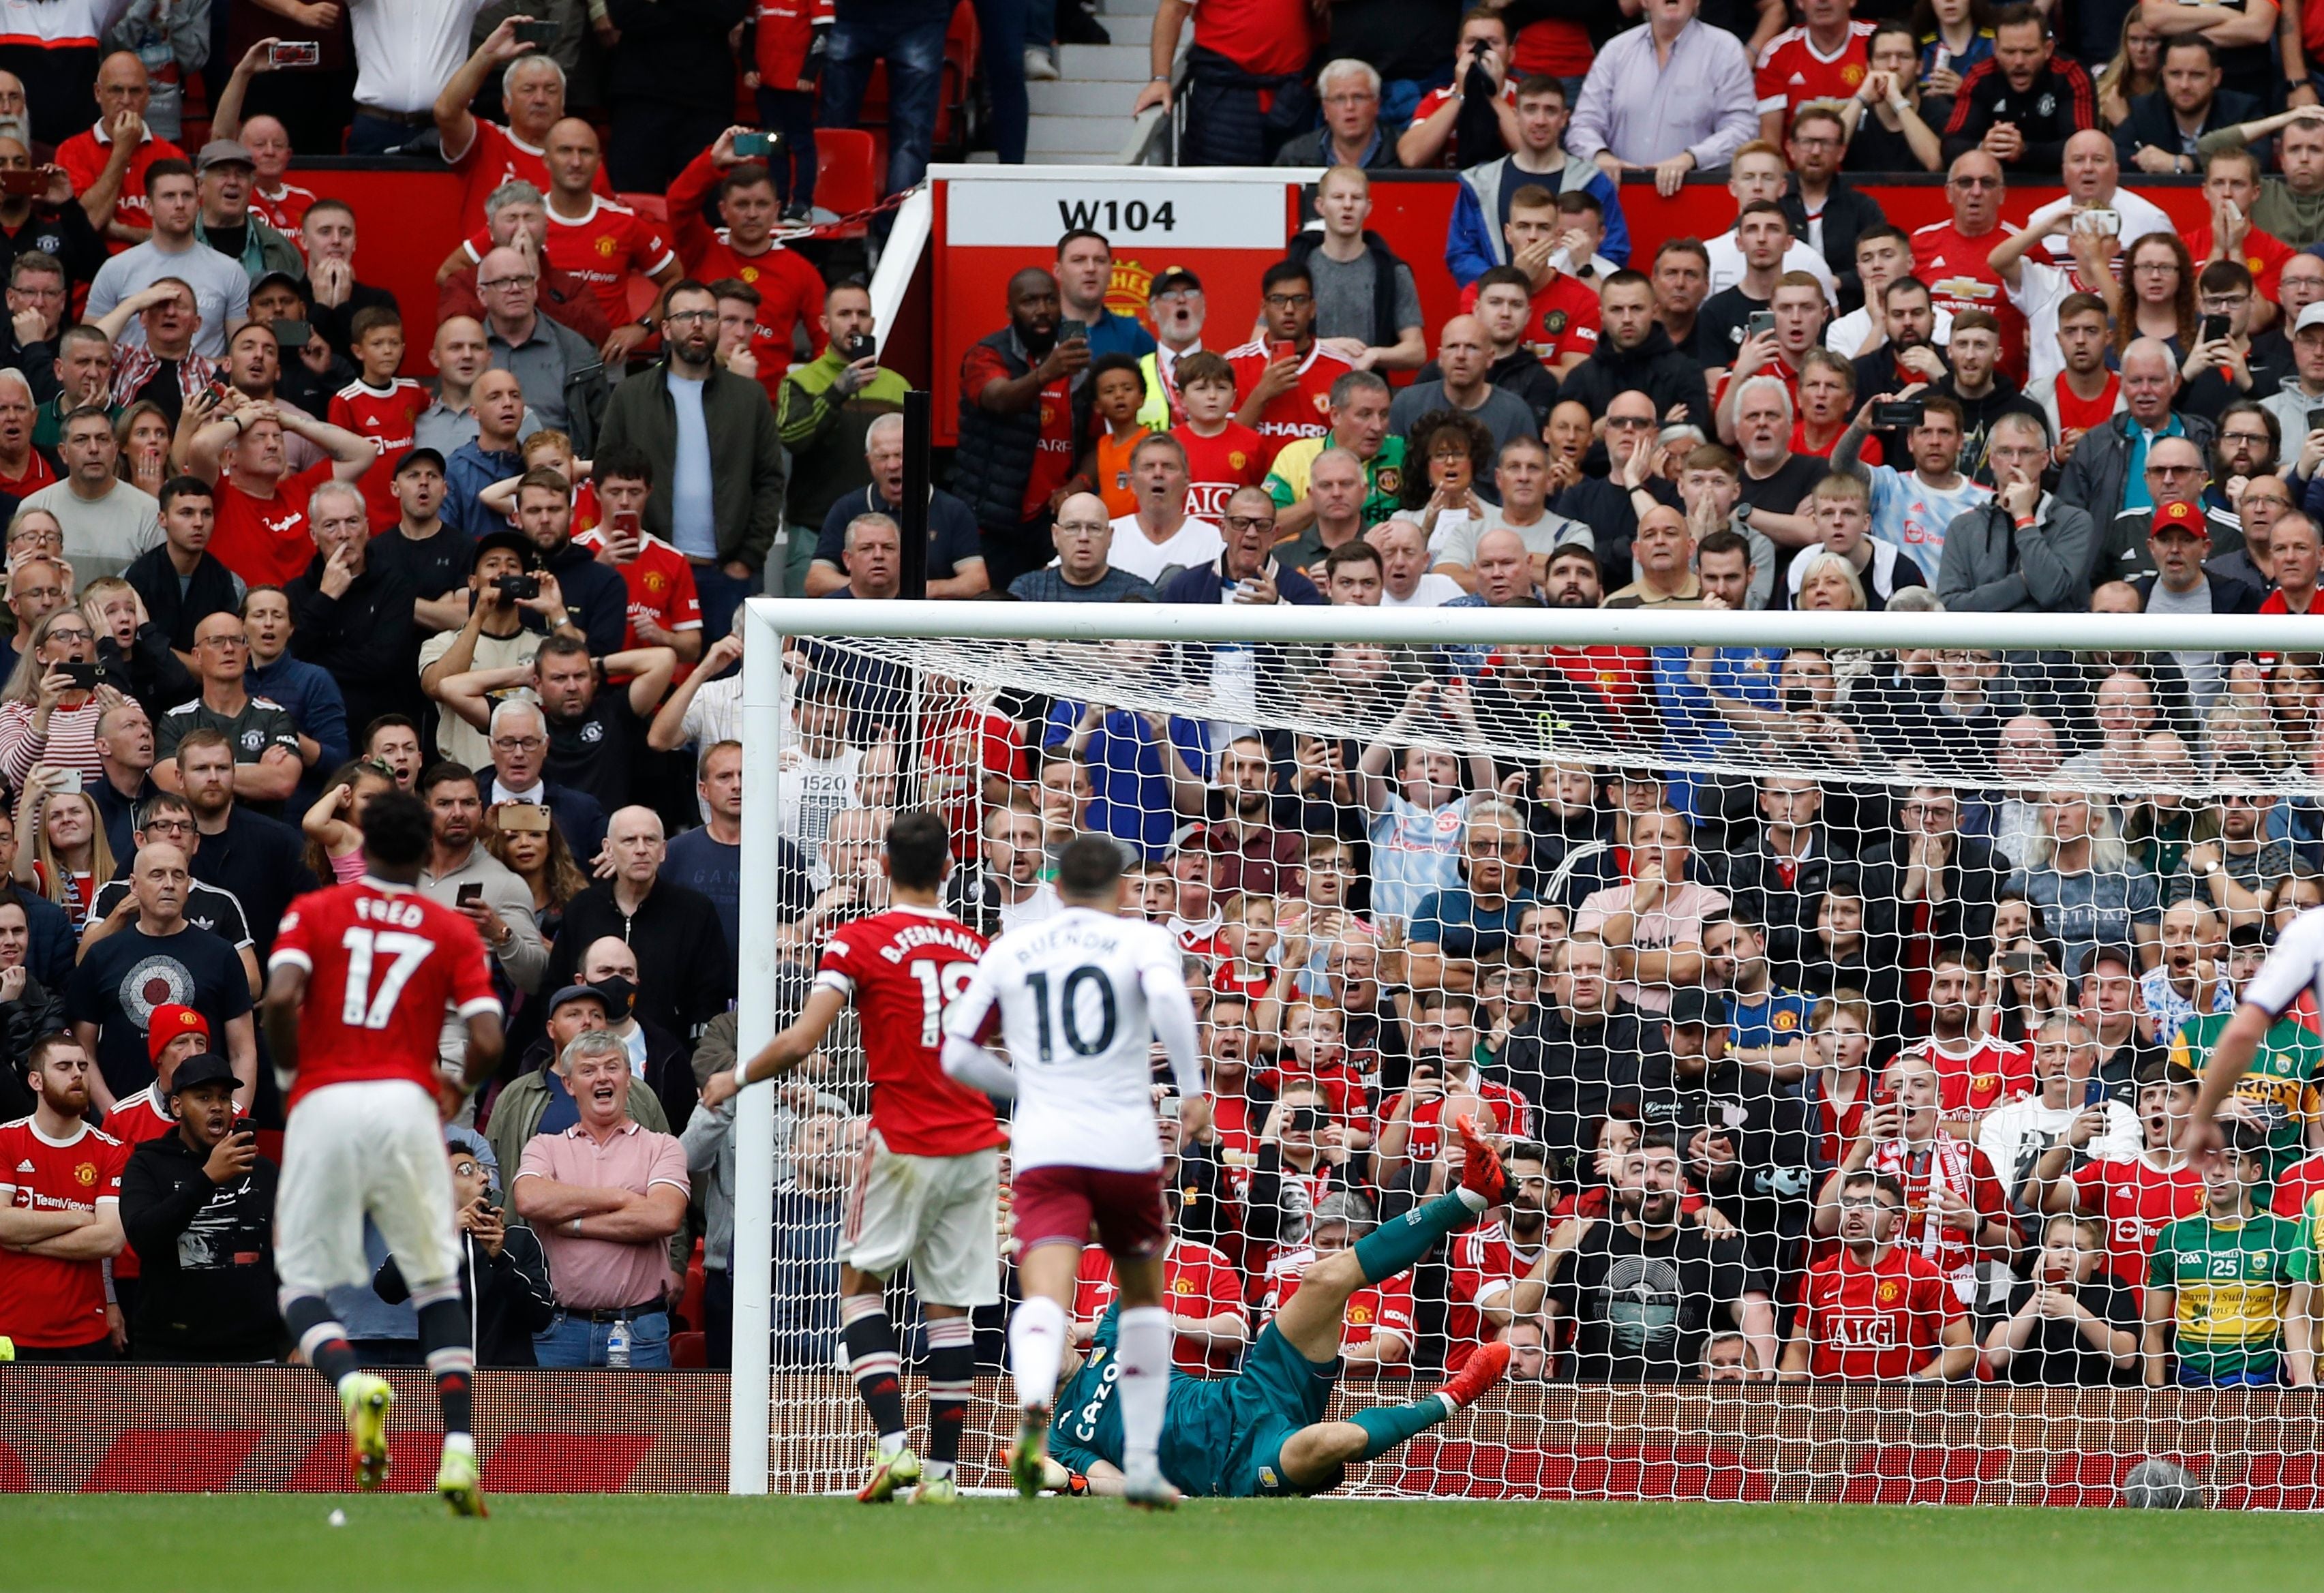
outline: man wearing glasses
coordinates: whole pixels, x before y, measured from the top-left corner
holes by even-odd
[[[1339,379],[1355,368],[1335,346],[1318,341],[1314,335],[1316,307],[1312,274],[1305,264],[1287,259],[1268,268],[1261,277],[1264,335],[1226,355],[1235,373],[1240,405],[1235,420],[1260,433],[1267,464],[1289,443],[1302,437],[1322,437],[1327,431],[1332,392]]]
[[[1944,186],[1951,214],[1949,220],[1923,226],[1913,232],[1914,275],[1928,285],[1934,306],[1950,317],[1971,308],[1991,311],[2001,324],[2004,370],[2021,385],[2026,378],[2026,321],[2008,298],[2001,274],[1993,268],[1989,256],[2005,240],[2000,215],[2006,187],[2000,162],[1992,154],[1974,148],[1954,159]]]
[[[605,378],[599,353],[576,334],[538,312],[540,267],[512,247],[489,250],[478,266],[477,287],[484,307],[486,337],[493,366],[517,375],[526,403],[547,427],[567,432],[579,456],[592,456],[595,420],[604,405]]]
[[[2165,439],[2181,439],[2191,445],[2192,475],[2200,478],[2204,453],[2212,441],[2215,427],[2200,416],[2179,414],[2172,406],[2180,385],[2179,365],[2171,350],[2157,339],[2140,337],[2129,343],[2119,361],[2122,409],[2105,424],[2086,433],[2061,471],[2056,493],[2062,501],[2084,508],[2102,529],[2100,556],[2091,573],[2094,585],[2145,567],[2109,561],[2107,555],[2136,561],[2144,540],[2144,522],[2140,521],[2126,542],[2113,535],[2113,521],[2129,511],[2151,511],[2170,499],[2157,492],[2152,453]],[[2178,495],[2193,502],[2200,496],[2202,482],[2196,478]]]

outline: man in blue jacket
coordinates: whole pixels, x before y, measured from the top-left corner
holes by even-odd
[[[1563,85],[1555,78],[1538,76],[1520,81],[1517,93],[1517,150],[1504,157],[1463,170],[1447,235],[1446,262],[1456,281],[1464,287],[1490,267],[1509,262],[1502,227],[1508,220],[1509,198],[1520,188],[1538,184],[1555,195],[1571,187],[1592,193],[1603,206],[1604,236],[1599,251],[1618,265],[1628,264],[1631,242],[1615,184],[1593,162],[1569,155],[1561,145],[1570,115]]]

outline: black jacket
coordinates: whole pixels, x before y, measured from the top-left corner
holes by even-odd
[[[417,594],[403,569],[387,561],[369,565],[337,599],[325,594],[321,585],[326,561],[318,551],[306,572],[285,587],[294,623],[290,644],[295,655],[328,671],[345,697],[348,725],[358,732],[382,714],[396,712],[418,719],[425,704],[411,663],[416,655],[414,605]]]
[[[110,633],[99,637],[97,645],[97,656],[112,684],[145,707],[149,717],[157,721],[170,707],[199,695],[199,684],[172,650],[173,638],[163,626],[150,621],[138,628],[128,649],[124,649]],[[223,605],[226,612],[239,611],[236,603]]]
[[[2255,613],[2264,598],[2262,592],[2242,582],[2206,569],[2205,574],[2209,591],[2212,613],[2217,614]],[[2147,601],[2159,577],[2144,576],[2130,583],[2144,603]]]
[[[1683,1158],[1695,1134],[1706,1130],[1730,1140],[1736,1161],[1726,1177],[1708,1179],[1690,1165],[1689,1176],[1715,1208],[1739,1229],[1751,1265],[1772,1275],[1799,1265],[1798,1244],[1805,1231],[1817,1183],[1811,1119],[1806,1101],[1762,1073],[1723,1059],[1692,1078],[1674,1077],[1665,1087],[1647,1091],[1641,1105],[1642,1122],[1671,1128]]]
[[[1559,397],[1584,403],[1593,415],[1603,415],[1611,398],[1632,390],[1647,393],[1658,416],[1666,417],[1674,405],[1685,403],[1690,421],[1709,429],[1711,408],[1701,364],[1675,347],[1660,324],[1651,324],[1645,340],[1633,350],[1618,351],[1609,337],[1600,336],[1591,355],[1563,377]]]
[[[1946,900],[1933,911],[1925,933],[1933,941],[1982,942],[1991,935],[1996,898],[2010,867],[1987,841],[1964,834],[1954,839],[1947,869]],[[1902,881],[1910,861],[1910,840],[1902,834],[1868,849],[1862,857],[1860,875],[1868,935],[1889,939],[1919,935],[1917,905],[1900,900]]]
[[[2089,74],[2079,63],[2053,52],[2023,94],[2013,89],[1994,57],[1979,62],[1966,74],[1943,134],[1942,154],[1948,163],[1978,145],[1996,123],[2010,123],[2019,129],[2024,143],[2018,158],[2002,163],[2008,170],[2056,173],[2061,165],[2063,144],[2075,133],[2096,125],[2095,92]]]
[[[1602,1023],[1576,1027],[1562,1008],[1547,1003],[1510,1036],[1499,1056],[1502,1081],[1526,1096],[1536,1110],[1536,1136],[1551,1153],[1554,1177],[1571,1187],[1577,1166],[1594,1141],[1595,1125],[1618,1102],[1634,1110],[1646,1088],[1668,1085],[1670,1062],[1662,1023],[1618,1002]]]
[[[1844,180],[1834,178],[1821,215],[1821,251],[1837,280],[1843,310],[1859,307],[1863,301],[1862,286],[1857,272],[1854,253],[1856,239],[1864,231],[1886,220],[1879,204]],[[1794,234],[1804,242],[1810,238],[1810,222],[1796,175],[1792,176],[1778,203]]]
[[[614,898],[614,880],[595,883],[568,904],[541,988],[551,991],[572,982],[585,950],[593,941],[610,935],[631,945],[640,966],[634,1013],[642,1021],[689,1044],[701,1025],[725,1010],[737,990],[736,962],[714,903],[697,891],[665,881],[656,883],[633,916],[622,913]]]
[[[237,581],[215,556],[203,552],[191,576],[182,585],[165,546],[156,546],[128,565],[122,576],[143,600],[149,618],[167,636],[172,647],[191,652],[195,628],[203,618],[218,612],[238,612]]]
[[[952,492],[969,504],[981,529],[988,535],[1006,538],[1018,536],[1028,523],[1022,503],[1037,459],[1042,424],[1038,402],[1012,414],[988,412],[964,382],[959,397],[958,445],[954,454]],[[1012,326],[1005,326],[979,343],[997,354],[1010,379],[1022,378],[1034,367]],[[1072,436],[1083,436],[1092,397],[1089,382],[1074,385]],[[1031,518],[1045,525],[1048,517],[1044,510]]]
[[[2140,146],[2151,146],[2175,156],[2182,152],[2182,141],[2174,113],[2163,91],[2159,89],[2129,99],[2127,118],[2113,133],[2120,166],[2126,172],[2135,170],[2135,152]],[[2259,101],[2248,95],[2223,88],[2216,92],[2197,136],[2263,117],[2267,113]]]
[[[2091,550],[2096,557],[2107,527],[2121,510],[2135,419],[2127,411],[2112,416],[2103,426],[2091,428],[2082,437],[2061,472],[2055,491],[2059,500],[2087,511],[2099,533]],[[2216,428],[2199,415],[2181,414],[2179,419],[2185,436],[2209,458]]]
[[[509,1226],[500,1255],[489,1257],[466,1231],[459,1235],[461,1294],[471,1318],[475,1359],[479,1367],[536,1367],[531,1335],[549,1327],[557,1311],[546,1259],[537,1235],[527,1226]],[[374,1293],[387,1304],[399,1304],[410,1298],[410,1289],[392,1255],[380,1266],[373,1283]],[[483,1262],[483,1287],[477,1287],[477,1262]]]
[[[1778,967],[1797,961],[1805,942],[1812,936],[1820,898],[1827,890],[1834,867],[1853,868],[1852,840],[1843,839],[1829,824],[1815,824],[1810,856],[1797,864],[1788,884],[1775,858],[1762,848],[1763,824],[1729,849],[1719,887],[1732,899],[1738,914],[1753,917],[1767,930],[1767,955]]]
[[[139,1261],[140,1277],[132,1340],[141,1358],[267,1361],[280,1358],[290,1340],[276,1308],[272,1232],[278,1168],[261,1156],[249,1173],[227,1185],[214,1184],[204,1170],[208,1153],[196,1154],[177,1131],[139,1144],[124,1170],[119,1212],[125,1235]]]
[[[593,860],[603,846],[607,817],[603,806],[592,795],[543,778],[541,787],[542,801],[551,811],[552,820],[576,860]],[[480,789],[489,806],[497,775],[494,766],[488,764],[473,770]]]

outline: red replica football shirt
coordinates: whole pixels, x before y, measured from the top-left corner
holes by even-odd
[[[677,260],[675,251],[651,222],[632,209],[595,194],[588,213],[572,221],[547,207],[548,230],[544,251],[549,264],[586,283],[611,324],[621,327],[636,319],[628,304],[627,278],[632,272],[649,278]],[[489,232],[479,229],[464,241],[463,249],[471,263],[478,263],[492,246]]]
[[[151,230],[152,216],[145,182],[148,169],[156,160],[187,158],[185,152],[173,143],[148,132],[133,156],[124,175],[111,219],[127,226]],[[86,193],[103,174],[111,152],[111,139],[100,136],[101,128],[92,126],[59,144],[54,161],[69,174],[76,195]],[[131,245],[110,238],[106,245],[111,253],[119,253]]]
[[[1248,1322],[1241,1275],[1222,1251],[1194,1240],[1174,1237],[1166,1257],[1166,1306],[1174,1315],[1204,1320],[1230,1312]],[[1098,1247],[1084,1248],[1076,1286],[1074,1319],[1093,1324],[1114,1302],[1120,1293],[1110,1257]],[[1192,1376],[1209,1377],[1233,1371],[1240,1355],[1232,1347],[1214,1351],[1185,1336],[1174,1340],[1173,1358],[1176,1367]]]
[[[441,1072],[438,1052],[447,1007],[465,1018],[502,1008],[493,988],[483,941],[469,917],[408,889],[384,886],[367,878],[301,896],[284,916],[268,965],[298,967],[309,976],[300,1017],[298,1072],[287,1105],[293,1110],[313,1089],[355,1081],[409,1080],[433,1092]]]
[[[2298,252],[2275,237],[2255,227],[2247,229],[2238,258],[2254,278],[2255,287],[2259,296],[2272,300],[2277,298],[2282,266]],[[2213,246],[2213,230],[2208,221],[2180,234],[2199,265],[2209,257]]]
[[[45,487],[55,483],[60,479],[39,449],[28,449],[26,468],[22,475],[14,477],[0,474],[0,493],[21,501]]]
[[[445,151],[447,164],[465,180],[457,216],[468,222],[482,221],[485,201],[497,188],[509,181],[521,180],[532,184],[546,197],[552,188],[543,150],[523,143],[506,128],[481,118],[471,118],[475,133],[467,148],[456,154]],[[607,172],[602,163],[592,184],[594,191],[610,200],[613,196]]]
[[[158,1083],[142,1091],[125,1101],[118,1101],[104,1119],[103,1130],[123,1145],[124,1159],[140,1144],[174,1132],[178,1124],[157,1097]],[[134,1249],[126,1247],[113,1258],[113,1273],[117,1281],[139,1276],[139,1262]]]
[[[921,776],[932,799],[945,813],[954,856],[969,857],[976,847],[982,810],[982,778],[991,774],[1019,785],[1030,778],[1024,739],[1012,720],[993,708],[978,706],[963,699],[947,707],[936,707],[924,720]]]
[[[987,944],[981,935],[945,914],[925,908],[899,907],[844,924],[825,941],[815,984],[849,997],[857,1009],[872,1091],[872,1122],[891,1152],[910,1156],[951,1156],[975,1152],[1004,1141],[988,1099],[947,1079],[940,1065],[943,1009],[964,990]]]
[[[1557,271],[1531,296],[1526,341],[1545,365],[1554,365],[1567,355],[1577,352],[1585,357],[1595,348],[1600,330],[1600,290],[1592,283]],[[1473,313],[1477,289],[1473,282],[1463,290],[1459,302],[1463,313]]]
[[[250,213],[269,224],[296,243],[306,213],[318,197],[312,190],[285,182],[278,193],[269,197],[254,184],[247,207]]]
[[[2009,1045],[1988,1036],[1964,1051],[1953,1051],[1931,1041],[1923,1043],[1919,1054],[1938,1073],[1941,1110],[1948,1115],[1983,1111],[2032,1090],[2032,1046]]]
[[[1925,1366],[1934,1357],[1943,1329],[1963,1311],[1948,1280],[1928,1260],[1899,1245],[1870,1266],[1863,1266],[1844,1248],[1811,1269],[1803,1293],[1812,1349],[1810,1370],[1813,1377],[1876,1379],[1902,1378]]]
[[[819,357],[828,341],[819,324],[825,285],[814,265],[778,241],[756,255],[737,253],[726,230],[712,228],[705,218],[702,206],[724,175],[712,165],[706,150],[687,165],[668,189],[667,201],[677,252],[691,277],[705,283],[737,277],[762,295],[750,347],[759,364],[759,378],[772,402],[778,401],[782,378],[794,356],[794,329],[804,327],[810,343],[810,357]]]
[[[2324,1153],[2315,1153],[2287,1167],[2275,1182],[2270,1209],[2274,1214],[2295,1219],[2301,1215],[2310,1196],[2324,1187]]]
[[[2076,396],[2061,377],[2054,387],[2054,400],[2061,429],[2068,432],[2087,431],[2105,424],[2116,411],[2120,393],[2120,377],[2118,372],[2107,371],[2104,389],[2096,400],[2086,402]]]
[[[1911,1148],[1902,1141],[1886,1141],[1875,1147],[1867,1164],[1870,1170],[1892,1174],[1906,1192],[1905,1220],[1898,1236],[1901,1248],[1909,1248],[1932,1262],[1949,1279],[1966,1280],[1981,1253],[1968,1234],[1941,1221],[1938,1192],[1948,1189],[1976,1211],[1983,1224],[2009,1220],[2009,1202],[1983,1152],[1960,1140],[1941,1136],[1935,1147]]]
[[[2080,1208],[2101,1216],[2107,1229],[2109,1268],[2121,1285],[2139,1292],[2146,1283],[2148,1259],[2157,1235],[2166,1224],[2200,1211],[2204,1197],[2201,1170],[2190,1161],[2170,1169],[2158,1169],[2143,1155],[2132,1158],[2087,1162],[2072,1173]],[[2297,1206],[2286,1211],[2281,1203],[2286,1183],[2278,1183],[2275,1210],[2297,1216]]]
[[[1777,34],[1762,49],[1756,65],[1755,78],[1758,114],[1782,110],[1786,129],[1794,110],[1811,101],[1843,102],[1856,95],[1867,74],[1868,41],[1876,24],[1868,20],[1851,20],[1846,37],[1837,51],[1829,57],[1816,50],[1805,26],[1792,27]]]
[[[1216,523],[1224,512],[1228,498],[1239,488],[1264,484],[1270,451],[1258,432],[1230,419],[1217,437],[1203,437],[1183,423],[1169,433],[1186,451],[1189,483],[1184,511],[1190,517]]]
[[[2013,223],[2002,222],[1994,231],[1969,238],[1949,221],[1922,226],[1912,233],[1915,275],[1928,286],[1935,307],[1953,316],[1973,308],[1994,314],[2000,327],[2003,367],[2022,385],[2025,378],[2027,328],[2024,316],[2009,299],[2003,283],[1989,263],[1989,253],[2015,230]]]
[[[42,1136],[30,1117],[0,1126],[0,1201],[14,1211],[94,1211],[105,1205],[117,1206],[128,1147],[109,1135],[81,1123],[70,1137],[58,1142]],[[0,1333],[30,1349],[83,1347],[106,1336],[102,1261],[72,1261],[0,1250]]]
[[[414,445],[415,420],[430,406],[431,395],[415,381],[397,376],[384,391],[360,378],[337,392],[328,406],[327,422],[360,435],[372,444],[379,458],[357,483],[364,493],[371,530],[375,534],[399,525],[401,512],[390,490],[395,471]]]
[[[1268,403],[1261,413],[1257,429],[1262,440],[1261,465],[1268,466],[1283,447],[1300,438],[1323,437],[1330,429],[1328,391],[1339,377],[1353,368],[1345,358],[1317,343],[1300,364],[1295,386]],[[1235,373],[1239,407],[1247,401],[1274,358],[1269,341],[1263,339],[1245,344],[1225,355]]]
[[[316,552],[309,527],[307,504],[313,489],[333,476],[334,462],[327,458],[301,472],[280,478],[273,499],[254,498],[222,474],[216,486],[214,532],[208,550],[248,585],[286,585],[306,571]]]
[[[702,628],[697,588],[689,561],[670,544],[646,532],[638,556],[627,564],[615,564],[628,589],[628,622],[622,648],[632,650],[642,645],[636,624],[641,619],[670,633]],[[574,535],[574,543],[595,554],[604,547],[601,529]]]
[[[1543,1246],[1522,1249],[1516,1246],[1500,1222],[1473,1229],[1454,1236],[1448,1248],[1446,1371],[1459,1371],[1474,1351],[1490,1338],[1480,1308],[1480,1303],[1508,1290],[1539,1261]]]
[[[1461,1088],[1461,1093],[1472,1093],[1490,1107],[1496,1122],[1491,1130],[1522,1139],[1530,1137],[1529,1104],[1522,1094],[1504,1083],[1479,1077]],[[1441,1119],[1445,1097],[1441,1094],[1418,1103],[1411,1111],[1406,1155],[1410,1162],[1424,1163],[1435,1159],[1443,1139]],[[1401,1093],[1383,1102],[1372,1130],[1376,1145],[1405,1097]]]
[[[1204,49],[1217,52],[1243,71],[1261,78],[1301,74],[1306,70],[1313,44],[1313,8],[1303,0],[1201,0],[1191,6],[1195,37]]]
[[[1416,1340],[1411,1275],[1408,1272],[1355,1291],[1343,1309],[1342,1349],[1368,1345],[1377,1334],[1386,1331],[1397,1334],[1409,1348]],[[1296,1292],[1305,1270],[1318,1259],[1318,1253],[1310,1246],[1278,1253],[1269,1263],[1260,1281],[1262,1318],[1271,1318]]]

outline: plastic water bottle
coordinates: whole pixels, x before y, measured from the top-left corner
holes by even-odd
[[[606,1342],[606,1365],[609,1369],[626,1369],[630,1364],[632,1341],[631,1326],[625,1318],[619,1318],[609,1328]]]

